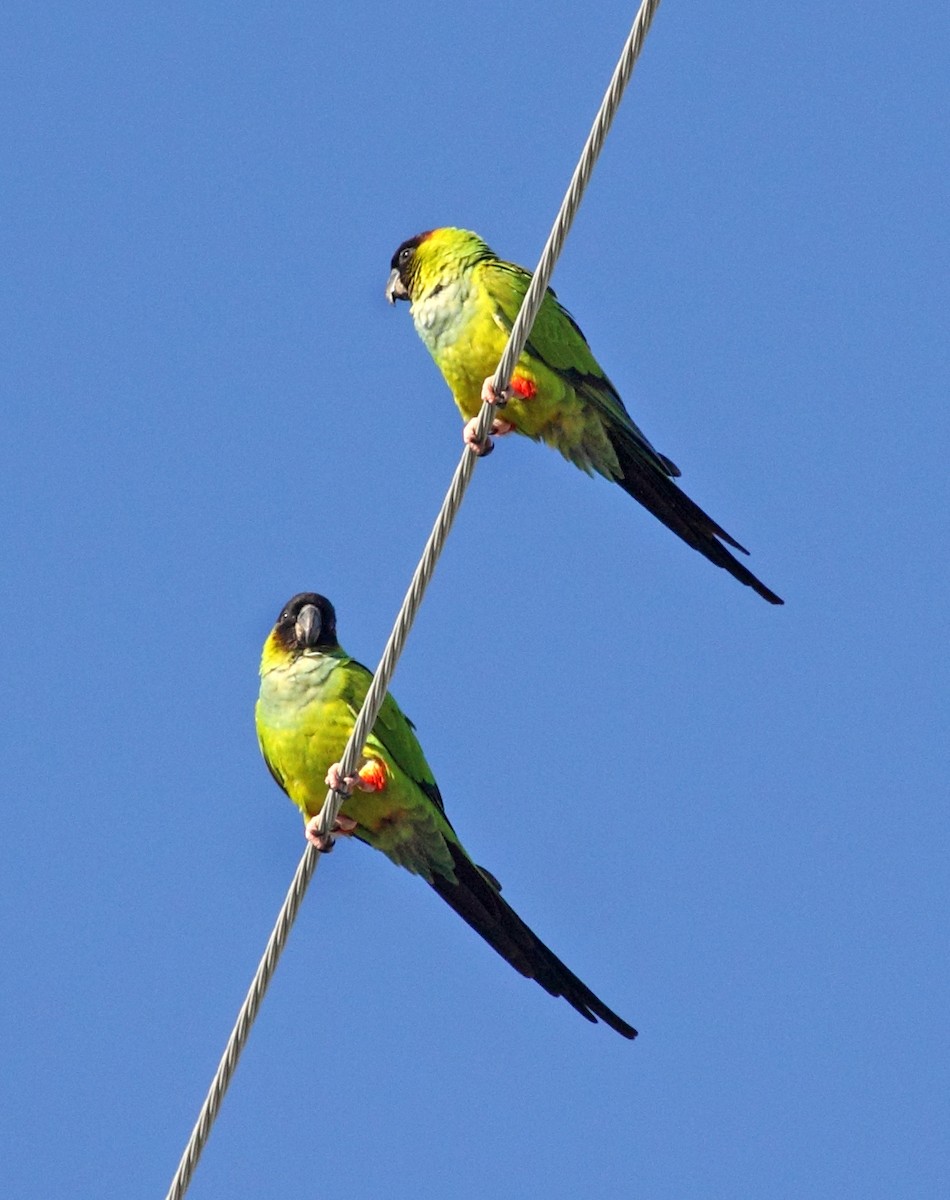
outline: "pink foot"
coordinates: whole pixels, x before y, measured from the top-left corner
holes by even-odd
[[[318,831],[321,816],[317,815],[309,820],[305,828],[305,834],[307,839],[315,848],[323,853],[327,853],[333,848],[334,842],[333,834],[337,833],[345,835],[351,835],[357,827],[357,821],[342,815],[337,816],[331,835],[322,836]]]
[[[486,456],[492,452],[494,445],[489,437],[481,444],[477,439],[477,432],[478,418],[476,417],[467,422],[463,429],[463,440],[465,445],[476,454],[482,457]],[[495,418],[492,423],[490,434],[501,437],[510,433],[515,429],[513,424],[500,418]]]
[[[347,794],[351,794],[354,789],[359,787],[360,781],[357,775],[342,777],[340,770],[340,762],[335,762],[329,768],[325,777],[325,785],[332,790]]]
[[[325,777],[325,784],[329,789],[349,795],[355,790],[366,792],[382,791],[385,787],[387,778],[385,766],[377,759],[369,758],[357,775],[343,777],[340,770],[340,762],[335,763],[330,766]]]
[[[511,398],[512,392],[511,386],[507,388],[499,395],[495,390],[493,384],[493,377],[486,378],[482,386],[481,397],[482,402],[495,406],[502,407]]]

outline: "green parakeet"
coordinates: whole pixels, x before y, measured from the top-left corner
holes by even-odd
[[[657,451],[630,417],[618,393],[596,361],[578,325],[549,288],[491,431],[499,435],[515,431],[550,445],[587,473],[597,472],[621,486],[683,540],[774,605],[784,602],[739,562],[723,543],[743,553],[749,553],[671,481],[681,473],[672,461]],[[499,259],[475,232],[441,227],[405,240],[393,256],[386,294],[390,302],[409,300],[415,327],[442,372],[466,421],[465,440],[478,453],[487,448],[475,445],[475,423],[483,399],[492,398],[491,381],[532,275],[522,267]]]
[[[303,812],[308,838],[321,850],[329,848],[316,831],[316,820],[328,788],[343,785],[352,792],[341,809],[335,832],[354,836],[422,878],[517,971],[536,981],[553,996],[563,996],[582,1016],[595,1023],[598,1018],[628,1039],[636,1037],[636,1030],[612,1011],[543,944],[500,895],[500,884],[468,857],[446,815],[440,793],[411,725],[389,694],[364,749],[357,775],[341,781],[339,761],[371,681],[370,671],[348,656],[337,641],[335,612],[330,602],[320,594],[302,593],[289,600],[263,647],[256,727],[263,756],[275,780]]]

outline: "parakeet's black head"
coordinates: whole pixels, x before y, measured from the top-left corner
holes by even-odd
[[[328,650],[338,647],[335,611],[330,601],[323,596],[315,593],[301,593],[294,596],[285,606],[279,616],[272,635],[288,653],[300,653],[306,650]]]
[[[442,227],[423,232],[403,242],[398,248],[391,261],[391,270],[385,292],[390,304],[400,299],[412,301],[414,305],[425,302],[461,278],[479,262],[496,257],[484,241],[475,233],[453,227]]]
[[[391,305],[398,300],[411,300],[414,282],[418,265],[416,252],[421,243],[430,236],[432,231],[426,231],[402,242],[391,259],[391,271],[384,294]]]

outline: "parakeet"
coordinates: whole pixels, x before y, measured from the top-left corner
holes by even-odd
[[[614,1013],[539,940],[500,895],[500,884],[485,870],[475,865],[462,846],[445,813],[440,792],[411,725],[389,694],[364,749],[358,775],[341,780],[339,761],[371,681],[371,672],[346,654],[337,640],[335,608],[323,595],[302,592],[288,601],[264,645],[260,669],[261,683],[255,722],[262,754],[276,782],[303,811],[308,839],[323,851],[329,848],[316,831],[317,819],[328,787],[352,790],[340,812],[335,832],[351,835],[383,852],[395,863],[420,876],[514,968],[555,996],[562,996],[585,1018],[595,1023],[598,1018],[629,1040],[637,1031]]]
[[[630,417],[618,393],[594,357],[578,325],[549,288],[491,430],[498,436],[515,431],[550,445],[587,473],[597,472],[621,486],[683,540],[774,605],[784,602],[738,561],[722,542],[743,553],[749,553],[671,481],[681,473],[671,460],[658,452]],[[529,270],[499,259],[476,233],[454,228],[437,228],[404,241],[393,256],[386,291],[388,301],[409,300],[415,327],[442,373],[466,422],[465,443],[481,454],[491,447],[477,446],[475,427],[483,399],[494,400],[491,382],[531,278]]]

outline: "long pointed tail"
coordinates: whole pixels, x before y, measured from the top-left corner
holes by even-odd
[[[610,437],[624,476],[617,481],[622,488],[683,540],[712,562],[726,570],[735,578],[749,587],[771,604],[781,605],[785,602],[765,585],[724,546],[723,542],[745,554],[747,550],[715,522],[670,479],[660,473],[621,438]]]
[[[458,846],[449,842],[458,881],[455,885],[439,875],[433,876],[432,887],[493,949],[522,974],[536,981],[553,996],[562,996],[584,1017],[593,1022],[599,1019],[628,1039],[636,1038],[638,1032],[610,1009],[550,951],[502,898],[492,879],[472,863]]]

